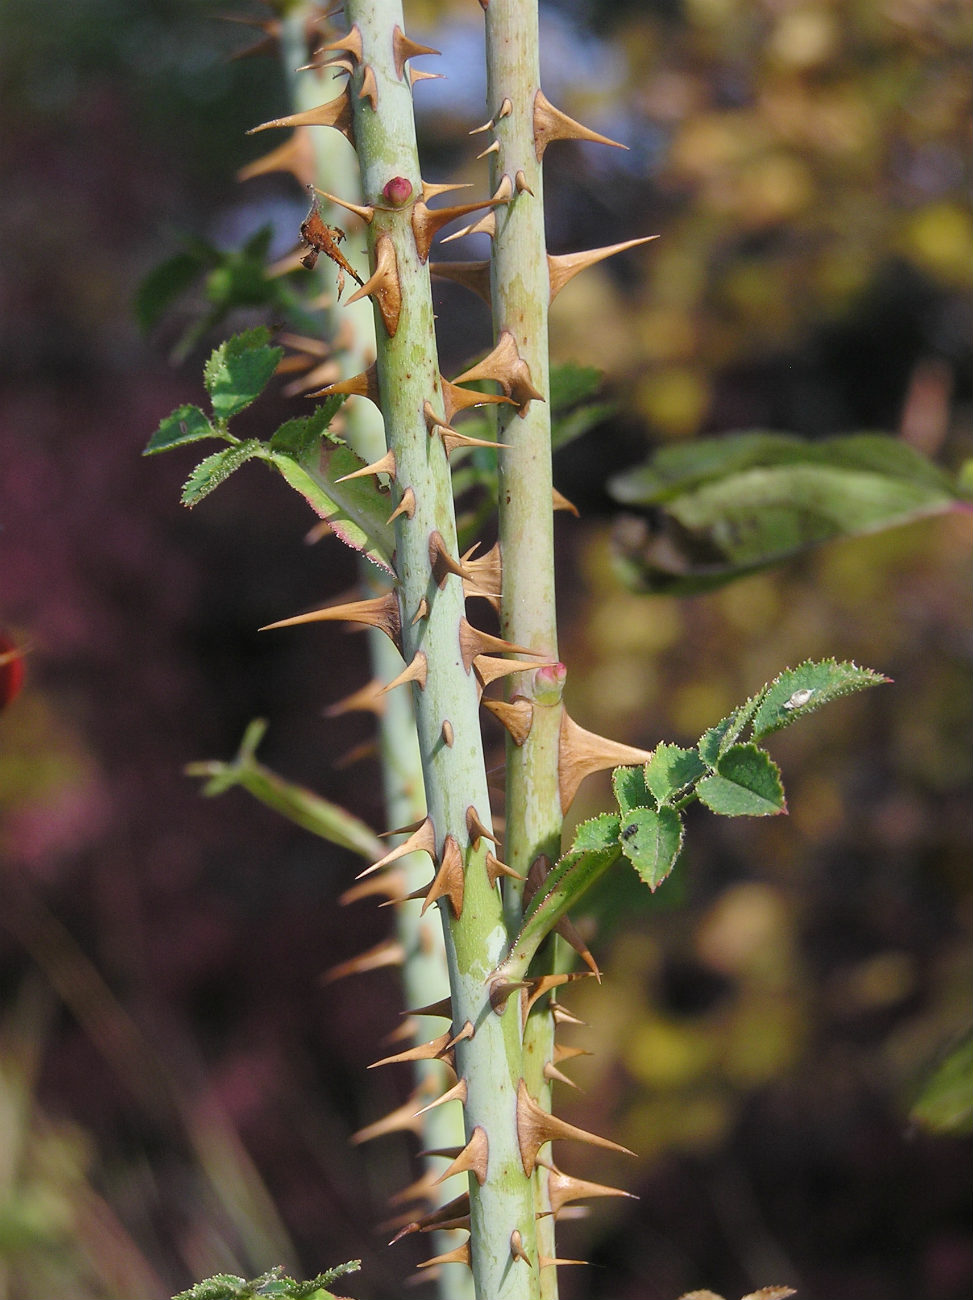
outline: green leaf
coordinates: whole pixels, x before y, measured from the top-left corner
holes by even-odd
[[[264,459],[275,466],[287,482],[305,498],[319,517],[326,520],[335,534],[353,549],[361,552],[386,572],[393,573],[394,529],[387,521],[391,510],[388,494],[380,489],[373,476],[338,482],[341,478],[361,468],[365,462],[342,441],[324,431],[332,416],[330,402],[306,419],[303,432],[296,427],[303,421],[289,421],[261,452]]]
[[[635,808],[654,806],[656,802],[646,782],[646,766],[620,767],[615,769],[612,775],[613,789],[622,817]]]
[[[850,662],[839,663],[830,659],[823,661],[806,661],[794,669],[786,669],[765,689],[753,719],[753,737],[758,740],[786,726],[834,699],[880,684],[889,682],[889,678],[873,670],[861,668]]]
[[[857,434],[810,442],[785,434],[751,432],[662,448],[648,464],[612,479],[608,488],[624,504],[653,507],[658,524],[652,534],[636,534],[621,554],[620,565],[627,581],[645,590],[683,593],[708,589],[780,561],[807,548],[832,539],[867,534],[954,509],[959,498],[947,475],[908,445],[883,434]]]
[[[134,307],[138,324],[143,333],[148,333],[158,322],[175,301],[203,274],[206,264],[197,253],[187,251],[175,255],[154,268],[144,277],[137,290]]]
[[[334,1300],[330,1291],[326,1289],[341,1277],[360,1269],[360,1260],[354,1260],[327,1271],[308,1281],[298,1281],[284,1274],[282,1266],[275,1267],[259,1277],[249,1281],[235,1275],[218,1274],[175,1296],[172,1300],[262,1300],[266,1297],[281,1297],[290,1300]]]
[[[641,878],[653,892],[671,872],[682,846],[683,836],[683,822],[679,814],[671,807],[663,807],[657,810],[650,808],[636,808],[621,820],[620,839],[622,851],[632,863]]]
[[[658,745],[644,767],[645,783],[659,805],[665,804],[694,784],[707,770],[697,751],[684,749],[676,745],[663,742]]]
[[[198,464],[184,485],[181,497],[182,504],[191,509],[208,495],[245,462],[263,454],[264,448],[258,440],[250,439],[221,450],[206,458]]]
[[[522,978],[539,946],[568,911],[620,856],[621,852],[618,841],[619,818],[612,814],[603,814],[577,827],[571,851],[565,854],[548,874],[531,901],[522,928],[508,954],[492,974],[491,979],[517,980]]]
[[[204,382],[211,399],[214,414],[220,421],[226,421],[251,405],[269,382],[283,354],[283,349],[268,346],[270,331],[262,327],[232,337],[214,350],[204,367]]]
[[[236,758],[228,762],[210,761],[191,764],[186,769],[186,775],[207,778],[202,793],[209,798],[219,795],[238,785],[261,803],[286,817],[289,821],[332,843],[356,853],[370,862],[384,856],[386,848],[365,823],[351,813],[302,786],[284,779],[256,760],[255,751],[266,731],[266,722],[258,718],[248,726]]]
[[[752,742],[734,745],[718,757],[716,773],[705,778],[697,784],[697,793],[700,801],[716,813],[729,816],[763,816],[777,814],[787,810],[778,767],[766,752]]]
[[[735,714],[731,714],[703,733],[698,743],[697,749],[703,763],[711,769],[715,770],[724,747],[724,742],[729,735],[733,734],[735,719]]]
[[[911,1110],[911,1118],[926,1130],[937,1134],[968,1135],[973,1131],[973,1029],[951,1049],[923,1085],[919,1096]]]
[[[150,455],[208,438],[225,436],[214,428],[210,421],[201,409],[193,405],[186,405],[179,408],[161,422],[145,448],[143,455]]]

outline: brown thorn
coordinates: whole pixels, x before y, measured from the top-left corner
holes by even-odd
[[[241,182],[263,175],[280,171],[291,173],[303,185],[310,184],[314,174],[314,160],[313,145],[308,128],[297,128],[283,144],[238,170],[235,178]]]
[[[500,147],[499,141],[495,140],[491,144],[477,155],[476,156],[476,160],[480,160],[492,153],[499,153]]]
[[[563,1206],[577,1200],[592,1197],[611,1197],[616,1196],[637,1199],[633,1194],[623,1190],[579,1179],[565,1174],[552,1163],[536,1161],[548,1170],[548,1190],[552,1213],[556,1217]]]
[[[405,879],[402,873],[390,872],[372,877],[353,886],[343,892],[338,900],[341,905],[347,905],[365,898],[377,895],[384,895],[393,902],[404,901],[404,891]]]
[[[524,696],[516,696],[508,702],[483,698],[482,705],[499,720],[511,736],[517,746],[522,746],[530,734],[533,718],[534,704]]]
[[[465,882],[462,856],[458,842],[454,836],[449,833],[444,841],[441,865],[426,895],[422,910],[422,915],[432,903],[441,897],[448,898],[453,915],[457,919],[461,916],[463,907]]]
[[[467,1144],[459,1153],[448,1168],[436,1180],[438,1184],[457,1173],[472,1172],[482,1187],[487,1178],[489,1145],[486,1131],[478,1125]]]
[[[384,857],[359,874],[356,879],[362,879],[368,875],[389,865],[394,861],[412,852],[423,851],[429,854],[435,861],[435,829],[431,818],[427,817],[404,843],[394,848]]]
[[[510,444],[500,443],[493,440],[476,438],[459,433],[445,425],[441,425],[438,430],[448,459],[457,447],[486,447],[494,450],[506,447]]]
[[[347,201],[327,192],[314,187],[314,193],[323,198],[330,203],[338,206],[357,215],[368,225],[373,220],[375,209],[373,205],[360,205]]]
[[[431,572],[439,588],[443,589],[450,573],[463,578],[469,577],[468,571],[463,564],[450,555],[441,534],[437,529],[430,534],[429,543],[429,557]]]
[[[527,182],[526,173],[521,169],[515,173],[515,188],[518,193],[525,193],[530,194],[532,198],[535,194]]]
[[[321,976],[321,982],[325,984],[331,983],[350,975],[364,972],[392,965],[401,965],[406,955],[401,944],[394,940],[387,940],[362,954],[332,967]]]
[[[444,79],[444,74],[425,71],[413,68],[410,66],[408,74],[410,80],[410,84],[414,86],[419,81],[430,79]]]
[[[410,622],[410,626],[415,626],[416,623],[423,619],[428,617],[430,608],[429,603],[426,597],[421,597],[415,614]]]
[[[315,56],[328,52],[347,51],[356,62],[360,62],[362,57],[362,39],[360,30],[356,24],[347,32],[331,41],[318,46],[314,52]]]
[[[335,482],[340,483],[374,474],[384,473],[394,480],[396,475],[396,462],[394,452],[390,449],[383,457],[354,471],[340,477]]]
[[[473,805],[469,805],[466,810],[466,825],[469,838],[474,848],[478,847],[480,839],[484,837],[492,841],[495,846],[499,843],[498,839],[480,819],[476,809]]]
[[[354,1145],[359,1145],[385,1135],[397,1132],[412,1132],[418,1134],[422,1131],[421,1111],[416,1111],[415,1107],[422,1090],[418,1090],[407,1101],[378,1120],[360,1129],[351,1135],[350,1142]]]
[[[441,725],[441,735],[444,745],[448,748],[452,748],[454,743],[454,730],[452,724],[448,719],[444,719]]]
[[[554,299],[568,281],[589,266],[623,251],[652,241],[659,236],[651,236],[631,240],[596,249],[561,255],[551,255],[547,257],[550,287],[550,302]]]
[[[465,617],[461,617],[459,628],[459,642],[464,669],[469,674],[474,658],[491,650],[504,653],[536,654],[529,647],[521,646],[480,630],[472,626]]]
[[[416,500],[413,488],[410,486],[405,489],[398,505],[386,521],[386,524],[390,524],[399,516],[404,515],[410,520],[414,517],[416,509]]]
[[[620,148],[627,147],[585,127],[551,105],[539,88],[534,98],[533,117],[533,128],[536,158],[541,160],[548,144],[553,140],[564,139],[574,139],[601,143]]]
[[[455,282],[477,294],[489,306],[492,302],[490,282],[490,264],[488,260],[481,261],[443,261],[430,263],[430,271],[433,276]]]
[[[554,974],[537,977],[529,981],[529,992],[526,997],[524,1008],[524,1015],[525,1019],[536,1002],[553,988],[592,977],[593,971]]]
[[[396,677],[382,688],[382,693],[385,694],[399,686],[413,681],[417,683],[420,689],[425,689],[427,678],[427,658],[424,652],[418,650],[409,665]]]
[[[468,1088],[466,1080],[462,1078],[438,1098],[424,1106],[414,1114],[416,1118],[439,1106],[458,1099],[465,1105],[468,1098]]]
[[[371,712],[377,716],[383,716],[387,704],[381,696],[381,683],[376,680],[372,680],[363,687],[331,705],[323,711],[325,717],[336,717],[348,712],[357,711]]]
[[[260,631],[271,630],[321,621],[345,621],[379,628],[387,634],[394,644],[399,645],[401,626],[398,599],[394,592],[390,591],[383,596],[325,607],[266,625]]]
[[[581,1266],[589,1264],[589,1261],[574,1259],[540,1256],[539,1259],[539,1265],[541,1269],[551,1267],[576,1265]]]
[[[404,1016],[432,1016],[452,1019],[452,1006],[450,996],[433,1003],[421,1007],[400,1013]]]
[[[374,362],[366,371],[337,383],[331,384],[319,390],[307,394],[308,397],[320,397],[341,394],[368,397],[376,406],[380,406],[380,396],[377,375],[377,367]]]
[[[530,1177],[534,1170],[538,1149],[547,1142],[554,1140],[571,1139],[630,1155],[635,1154],[617,1143],[573,1126],[543,1110],[529,1094],[526,1083],[521,1079],[518,1086],[517,1118],[518,1142],[525,1176]]]
[[[476,221],[469,224],[443,238],[442,244],[453,242],[473,234],[487,234],[491,239],[495,237],[496,229],[496,218],[491,210]]]
[[[425,1269],[448,1263],[464,1263],[470,1266],[471,1256],[469,1241],[453,1249],[416,1265],[417,1269]]]
[[[652,757],[651,752],[620,743],[584,730],[563,710],[560,731],[558,767],[561,805],[563,813],[568,810],[583,779],[594,772],[620,765],[642,764]]]
[[[263,123],[249,130],[246,134],[254,134],[270,128],[321,125],[332,126],[341,132],[354,145],[355,145],[351,100],[347,89],[331,101],[308,110]]]
[[[418,830],[425,824],[426,818],[420,818],[409,824],[378,833],[378,838],[382,839],[401,834],[411,834]]]
[[[466,188],[472,188],[472,183],[430,183],[423,180],[421,184],[421,196],[423,201],[428,203],[431,198]]]
[[[412,225],[418,254],[421,262],[426,263],[433,238],[442,227],[460,217],[484,208],[489,208],[508,201],[506,197],[499,198],[496,197],[473,203],[438,209],[429,208],[423,197],[413,206]]]
[[[466,1226],[459,1221],[469,1216],[469,1193],[465,1192],[446,1204],[437,1207],[427,1214],[410,1222],[398,1232],[388,1244],[392,1245],[406,1236],[418,1232],[426,1232],[439,1228],[458,1226]]]
[[[494,349],[482,361],[459,376],[453,381],[456,385],[483,380],[491,380],[500,384],[506,396],[512,399],[519,409],[526,410],[532,399],[544,400],[542,393],[533,385],[529,366],[521,357],[513,334],[507,330],[503,330]]]
[[[421,1060],[438,1059],[449,1045],[450,1034],[448,1030],[440,1036],[424,1043],[419,1044],[403,1052],[379,1060],[366,1067],[372,1069],[389,1064],[420,1061]]]
[[[583,1026],[587,1023],[582,1020],[569,1011],[560,1003],[552,1000],[549,1007],[550,1013],[556,1025],[561,1024]]]
[[[546,1062],[543,1068],[543,1074],[546,1079],[551,1082],[559,1082],[568,1086],[580,1092],[578,1085],[572,1080],[565,1075],[550,1062]]]
[[[501,677],[521,672],[527,672],[543,665],[531,661],[507,659],[481,654],[477,654],[473,661],[473,667],[481,687],[485,687]]]
[[[501,394],[489,394],[460,388],[441,377],[441,383],[445,412],[445,421],[450,426],[456,413],[472,407],[490,404],[513,404],[510,398]]]
[[[370,277],[347,301],[347,306],[367,296],[372,297],[379,310],[387,333],[391,339],[397,331],[402,301],[401,288],[394,245],[390,236],[383,232],[379,237],[375,247],[376,269]]]
[[[462,1027],[448,1043],[446,1048],[451,1048],[460,1042],[472,1039],[475,1035],[475,1029],[472,1021],[467,1020]]]
[[[523,876],[498,858],[492,853],[488,851],[485,861],[486,868],[490,885],[494,887],[498,878],[503,876],[523,881]]]
[[[510,1239],[510,1250],[511,1258],[515,1261],[521,1261],[526,1263],[528,1267],[532,1267],[530,1259],[523,1247],[522,1235],[519,1230],[515,1229],[511,1232]]]
[[[552,493],[553,507],[554,511],[565,511],[571,513],[576,517],[580,517],[580,512],[576,506],[555,488],[552,488]]]
[[[490,986],[489,997],[492,1009],[498,1014],[502,1015],[506,1007],[507,1001],[512,994],[528,986],[529,981],[505,981],[497,978]]]
[[[437,55],[441,52],[432,47],[426,46],[414,41],[407,37],[397,24],[393,31],[393,49],[394,59],[397,76],[401,80],[403,76],[404,66],[409,59],[427,54]]]
[[[373,66],[368,64],[363,67],[361,87],[358,92],[358,98],[368,100],[373,112],[377,110],[378,89],[376,75]]]

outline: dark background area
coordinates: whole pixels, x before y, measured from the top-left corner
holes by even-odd
[[[555,253],[660,232],[661,240],[575,280],[554,311],[555,356],[603,367],[619,414],[563,454],[554,478],[583,516],[558,521],[569,708],[582,725],[649,748],[661,737],[687,743],[786,664],[832,653],[886,671],[896,684],[838,704],[775,741],[792,815],[771,824],[720,825],[694,818],[685,859],[654,905],[634,878],[597,894],[584,924],[607,979],[566,1000],[589,1025],[571,1040],[595,1053],[573,1069],[585,1093],[558,1099],[566,1118],[640,1151],[637,1165],[586,1152],[560,1162],[587,1177],[629,1187],[641,1200],[602,1202],[562,1231],[562,1254],[591,1258],[592,1270],[562,1270],[565,1300],[666,1300],[705,1284],[732,1297],[766,1282],[791,1282],[804,1300],[968,1300],[972,1280],[968,1140],[923,1133],[908,1116],[923,1074],[970,1018],[970,516],[959,514],[814,552],[779,572],[685,601],[629,595],[613,575],[609,475],[667,440],[754,426],[821,435],[871,429],[899,432],[951,470],[970,449],[969,24],[963,5],[941,2],[600,4],[577,1],[545,7],[547,94],[630,150],[553,146],[546,157],[549,245]],[[255,628],[350,588],[355,565],[336,541],[306,547],[307,507],[278,480],[250,466],[190,515],[177,502],[190,457],[140,458],[160,417],[201,395],[202,348],[177,368],[167,355],[198,299],[144,340],[131,308],[139,281],[191,232],[228,247],[270,220],[282,251],[294,240],[305,202],[283,177],[236,185],[235,171],[262,151],[245,129],[284,110],[284,88],[273,59],[229,60],[248,38],[205,3],[7,2],[0,20],[0,357],[0,631],[28,648],[26,685],[0,722],[0,1300],[163,1297],[220,1268],[252,1274],[278,1261],[301,1276],[359,1254],[366,1269],[346,1287],[365,1300],[393,1297],[421,1252],[384,1249],[385,1198],[415,1175],[405,1139],[348,1149],[348,1135],[402,1098],[406,1080],[364,1070],[399,1017],[395,976],[384,971],[322,988],[323,970],[378,941],[386,923],[370,904],[337,907],[357,864],[235,793],[206,802],[182,770],[191,759],[230,756],[251,717],[270,719],[263,760],[383,828],[376,765],[339,760],[369,734],[364,721],[324,719],[326,706],[361,684],[361,643],[329,629],[268,636]],[[451,81],[418,87],[429,177],[482,180],[465,133],[483,119],[478,6],[422,4],[411,13],[411,34],[442,49]],[[449,375],[489,337],[484,306],[441,288]],[[304,405],[273,396],[246,415],[258,433]],[[589,782],[571,816],[596,813],[607,787]]]

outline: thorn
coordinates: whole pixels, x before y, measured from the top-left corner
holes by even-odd
[[[446,380],[441,375],[440,379],[443,397],[446,424],[451,426],[453,418],[457,412],[473,407],[490,404],[513,404],[510,398],[500,394],[488,394],[460,388]]]
[[[472,551],[461,558],[467,569],[475,575],[472,580],[464,580],[464,595],[468,597],[479,596],[495,604],[499,602],[502,583],[502,566],[500,546],[498,541],[488,552],[477,558],[472,558]]]
[[[423,1200],[432,1201],[436,1198],[435,1188],[436,1184],[435,1177],[432,1171],[427,1171],[421,1177],[389,1197],[389,1203],[393,1206],[405,1204],[411,1201]]]
[[[546,1079],[551,1082],[559,1082],[568,1086],[575,1090],[580,1091],[578,1085],[572,1080],[565,1075],[550,1062],[546,1062],[543,1068],[543,1074]]]
[[[439,1228],[445,1230],[449,1228],[468,1226],[468,1222],[470,1200],[468,1191],[418,1219],[411,1221],[396,1234],[388,1244],[392,1245],[406,1236],[418,1232],[426,1232]]]
[[[434,1016],[452,1020],[452,1009],[451,998],[447,996],[440,1000],[422,1007],[405,1011],[401,1015],[414,1017],[425,1016]],[[583,1049],[577,1049],[580,1053]]]
[[[430,271],[433,276],[455,282],[477,294],[489,307],[492,303],[490,280],[490,260],[480,261],[443,261],[430,263]]]
[[[315,57],[328,52],[347,51],[352,57],[355,62],[360,62],[362,57],[362,39],[360,30],[356,24],[345,34],[317,47],[314,52]]]
[[[454,1249],[429,1259],[417,1265],[417,1269],[424,1269],[448,1263],[462,1263],[470,1265],[471,1261],[470,1243],[467,1241]]]
[[[423,1060],[438,1059],[444,1051],[448,1048],[450,1035],[448,1030],[440,1036],[424,1043],[419,1044],[403,1052],[379,1060],[366,1067],[372,1069],[389,1064],[396,1063],[412,1062]]]
[[[469,674],[474,658],[491,650],[503,653],[511,653],[536,654],[530,648],[518,645],[482,631],[472,626],[465,617],[461,617],[459,628],[459,642],[464,669]]]
[[[501,861],[492,853],[488,851],[485,862],[490,886],[494,887],[498,878],[503,876],[519,880],[525,879],[522,875],[506,864]]]
[[[401,80],[403,76],[404,66],[409,59],[427,54],[437,55],[441,52],[432,47],[426,46],[414,41],[407,37],[397,24],[393,31],[393,47],[394,59],[397,76]]]
[[[337,479],[336,483],[342,483],[354,479],[365,477],[374,474],[385,473],[394,481],[396,474],[396,462],[394,452],[390,449],[384,456],[379,459]]]
[[[441,734],[444,745],[448,748],[452,748],[454,743],[454,730],[450,721],[446,718],[441,725]]]
[[[623,251],[652,241],[659,236],[651,236],[632,240],[596,249],[562,255],[547,256],[550,287],[550,302],[554,299],[568,281],[587,267]]]
[[[515,1261],[521,1261],[526,1263],[528,1267],[532,1267],[531,1262],[523,1246],[522,1236],[519,1230],[515,1229],[511,1232],[510,1239],[510,1250],[511,1258]]]
[[[539,1261],[540,1268],[574,1265],[588,1265],[589,1261],[574,1259],[540,1256]]]
[[[402,298],[395,251],[391,237],[385,232],[379,236],[376,246],[376,269],[366,282],[347,300],[347,306],[368,296],[372,298],[379,309],[386,331],[391,339],[398,329]]]
[[[476,159],[480,160],[492,153],[499,153],[500,145],[498,140],[494,140],[492,144],[476,155]]]
[[[497,845],[499,840],[480,819],[474,805],[468,805],[466,812],[466,825],[469,838],[474,848],[478,848],[480,840],[485,837]]]
[[[414,517],[416,509],[416,500],[413,488],[410,486],[405,489],[398,505],[386,520],[386,524],[390,524],[399,516],[404,515],[410,520]]]
[[[400,845],[394,848],[384,857],[359,874],[358,880],[389,865],[399,858],[416,851],[425,851],[435,862],[435,832],[432,819],[428,816],[411,835]]]
[[[506,981],[498,978],[490,985],[489,998],[492,1008],[497,1014],[502,1015],[506,1007],[507,1001],[512,994],[528,986],[529,981]]]
[[[314,392],[308,393],[307,397],[320,397],[340,394],[366,397],[376,405],[380,407],[380,398],[377,374],[377,366],[374,362],[366,371],[337,383],[331,384]]]
[[[462,563],[453,558],[446,549],[445,543],[439,531],[435,530],[430,534],[429,543],[429,556],[431,572],[439,588],[444,589],[448,574],[453,574],[464,578],[470,575]]]
[[[447,458],[451,457],[452,452],[459,447],[485,447],[495,450],[506,447],[510,445],[489,439],[476,438],[459,433],[448,426],[440,425],[438,429]]]
[[[321,125],[332,126],[346,136],[350,143],[355,144],[353,125],[351,101],[348,89],[332,100],[315,108],[263,123],[249,130],[246,134],[254,134],[270,128]]]
[[[424,197],[414,205],[412,217],[412,226],[420,261],[425,263],[428,257],[432,241],[438,231],[444,226],[460,217],[479,210],[493,207],[508,201],[507,197],[495,197],[473,203],[438,209],[429,208]]]
[[[563,1062],[583,1056],[591,1056],[590,1052],[582,1048],[565,1046],[555,1043],[554,1050],[553,1059],[555,1063]]]
[[[421,597],[415,614],[410,622],[410,626],[415,626],[419,621],[428,617],[430,608],[429,603],[426,597]]]
[[[324,717],[336,717],[348,712],[357,711],[371,712],[377,716],[382,716],[385,710],[386,705],[384,700],[381,696],[381,683],[376,680],[372,680],[363,687],[331,705],[324,710]]]
[[[486,698],[482,700],[483,707],[496,717],[506,729],[518,747],[523,745],[529,735],[532,726],[534,706],[530,700],[522,696],[515,696],[509,701],[494,700]]]
[[[400,834],[411,834],[417,831],[424,825],[426,818],[424,817],[416,820],[412,823],[378,833],[378,838],[383,839]]]
[[[580,517],[580,512],[576,506],[555,488],[552,488],[553,507],[554,511],[566,511],[572,514],[576,517]]]
[[[497,115],[497,121],[502,120],[502,119],[511,115],[513,110],[512,102],[509,97],[504,97]]]
[[[447,1048],[451,1048],[460,1042],[472,1039],[475,1035],[475,1029],[471,1021],[467,1020],[459,1031],[450,1041],[447,1045]]]
[[[340,895],[338,901],[344,906],[381,893],[392,901],[404,901],[405,876],[401,873],[390,872],[375,876],[349,888]]]
[[[447,1169],[436,1181],[441,1183],[455,1174],[468,1171],[473,1173],[479,1185],[483,1186],[487,1176],[489,1143],[485,1130],[477,1125],[468,1143],[459,1153]]]
[[[556,1025],[562,1024],[580,1026],[585,1026],[586,1022],[583,1021],[568,1010],[560,1003],[552,1000],[549,1005],[550,1014],[554,1020]]]
[[[421,1111],[416,1111],[415,1107],[422,1094],[420,1088],[407,1101],[378,1120],[360,1129],[351,1135],[350,1142],[354,1145],[359,1145],[385,1135],[397,1132],[412,1132],[418,1134],[422,1131]]]
[[[373,220],[375,209],[373,205],[359,205],[340,198],[328,192],[313,187],[314,193],[332,204],[340,207],[359,216],[365,224],[370,224]]]
[[[362,954],[332,967],[321,976],[321,983],[329,984],[347,976],[389,966],[402,964],[406,955],[401,944],[394,940],[387,940]]]
[[[536,977],[528,981],[529,989],[524,1009],[525,1018],[535,1003],[552,989],[563,985],[592,977],[592,971],[553,974]]]
[[[551,1140],[572,1139],[607,1149],[634,1156],[633,1152],[610,1140],[584,1131],[544,1111],[530,1095],[522,1078],[518,1086],[517,1117],[518,1141],[525,1175],[530,1178],[536,1164],[536,1155],[541,1146]]]
[[[517,193],[525,193],[530,194],[532,198],[535,194],[527,182],[526,173],[521,169],[516,172],[514,184]]]
[[[312,140],[308,128],[297,128],[283,144],[238,170],[235,178],[241,182],[263,175],[279,171],[291,173],[304,187],[310,183],[314,174],[314,157]]]
[[[400,643],[401,623],[398,598],[393,590],[382,596],[325,607],[266,625],[260,631],[271,630],[319,621],[344,621],[381,628],[397,647]]]
[[[385,694],[399,686],[411,681],[415,681],[421,689],[425,689],[427,678],[427,659],[425,653],[418,650],[409,665],[396,677],[382,688],[382,693]]]
[[[538,667],[538,663],[524,660],[505,659],[478,653],[473,660],[473,667],[480,685],[484,688],[500,678],[509,675],[532,670]]]
[[[444,74],[425,71],[419,69],[415,69],[410,66],[408,76],[409,74],[410,83],[413,87],[418,81],[429,79],[444,79]]]
[[[430,183],[422,180],[421,185],[423,201],[428,203],[429,199],[437,197],[443,194],[473,187],[471,183]]]
[[[541,160],[548,144],[554,140],[563,139],[575,139],[601,143],[620,148],[627,147],[585,127],[554,107],[539,88],[535,96],[533,111],[533,125],[536,160]]]
[[[492,239],[496,232],[496,218],[491,210],[476,221],[467,225],[443,238],[442,244],[453,242],[473,234],[485,234]]]
[[[464,897],[465,880],[462,856],[458,842],[453,835],[448,834],[444,840],[442,862],[433,881],[426,894],[422,910],[422,915],[432,903],[441,897],[447,897],[454,917],[458,919],[462,913]]]
[[[458,1100],[465,1104],[468,1097],[468,1088],[466,1080],[461,1078],[457,1083],[435,1100],[422,1107],[419,1111],[415,1112],[415,1119],[437,1107],[451,1101]]]
[[[591,1197],[611,1197],[616,1196],[637,1199],[632,1193],[608,1186],[582,1180],[566,1174],[551,1163],[536,1161],[548,1170],[548,1191],[551,1207],[551,1213],[556,1217],[563,1206],[574,1201]]]
[[[363,67],[361,87],[358,92],[358,99],[368,99],[373,112],[377,110],[378,89],[376,75],[372,65],[368,64]]]
[[[506,396],[512,399],[520,410],[526,410],[531,399],[544,400],[543,394],[532,384],[529,365],[521,358],[513,334],[507,330],[503,330],[494,349],[482,361],[459,376],[453,381],[456,385],[483,380],[492,380],[500,384]]]
[[[644,763],[652,756],[650,752],[604,738],[587,731],[574,722],[564,709],[561,720],[558,767],[561,805],[563,813],[568,810],[583,779],[594,772],[618,765]]]

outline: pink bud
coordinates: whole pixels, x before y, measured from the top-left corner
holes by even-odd
[[[400,207],[410,200],[413,192],[413,187],[410,181],[405,177],[397,176],[387,182],[382,191],[382,195],[389,204],[394,207]]]
[[[561,697],[567,674],[566,666],[560,662],[553,665],[544,665],[535,670],[533,678],[533,693],[535,701],[542,705],[552,705],[558,703]]]

